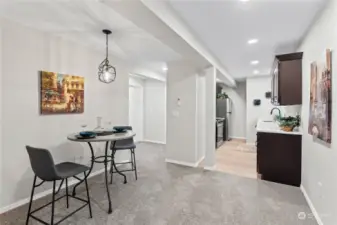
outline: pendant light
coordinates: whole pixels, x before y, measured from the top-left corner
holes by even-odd
[[[116,77],[116,68],[109,64],[108,55],[108,35],[111,34],[111,31],[106,29],[102,31],[106,36],[106,57],[101,63],[98,68],[98,76],[100,81],[104,83],[110,83],[114,81]]]

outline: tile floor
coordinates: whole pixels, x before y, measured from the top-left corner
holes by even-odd
[[[110,187],[112,198],[113,214],[106,214],[107,202],[105,188],[102,175],[91,178],[89,182],[94,218],[89,220],[87,208],[81,211],[60,224],[77,225],[318,225],[313,218],[299,219],[297,214],[310,213],[310,210],[299,188],[212,171],[205,171],[200,168],[191,168],[165,163],[165,154],[163,145],[148,144],[142,143],[137,146],[136,153],[139,172],[138,181],[135,181],[133,174],[128,174],[128,183],[123,185],[121,177],[115,177],[114,182]],[[27,207],[26,205],[0,216],[0,225],[24,225]],[[59,218],[66,214],[65,201],[60,201],[56,206],[56,217]],[[46,220],[50,218],[50,209],[48,208],[37,214]],[[35,207],[49,200],[51,196],[35,201]],[[84,198],[86,193],[83,187],[78,189],[78,194]],[[38,225],[37,221],[31,220],[29,225]],[[71,206],[76,208],[77,202],[71,201]]]
[[[236,139],[237,140],[226,141],[222,146],[217,149],[216,154],[216,171],[219,171],[240,176],[244,177],[253,178],[257,179],[256,166],[256,147],[250,144],[246,144],[244,140],[240,140]]]

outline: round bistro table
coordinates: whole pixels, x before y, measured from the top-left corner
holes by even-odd
[[[111,162],[117,173],[124,177],[124,183],[128,183],[127,182],[126,176],[119,171],[116,166],[115,161],[115,155],[116,151],[114,148],[116,141],[121,140],[132,138],[136,135],[133,131],[129,131],[122,133],[117,133],[106,135],[98,135],[96,138],[82,139],[77,138],[78,133],[68,135],[67,139],[71,141],[78,142],[84,142],[88,143],[91,153],[91,164],[90,169],[86,176],[86,179],[90,175],[94,165],[94,163],[104,163],[105,167],[105,182],[109,205],[108,211],[109,215],[112,211],[111,201],[108,184],[108,162]],[[94,151],[91,142],[105,142],[105,154],[102,156],[95,156]],[[73,189],[72,195],[75,196],[76,194],[76,189],[80,184],[84,182],[85,179],[81,179],[77,177],[74,177],[80,181],[80,182],[75,185]],[[110,142],[112,146],[112,154],[108,155],[109,147]]]

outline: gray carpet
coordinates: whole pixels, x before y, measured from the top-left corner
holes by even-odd
[[[161,145],[149,144],[139,144],[136,150],[136,154],[139,172],[138,181],[135,181],[133,173],[128,173],[128,184],[122,184],[122,178],[115,175],[114,183],[110,187],[112,197],[113,213],[109,215],[106,211],[108,206],[106,198],[103,176],[101,175],[92,178],[89,182],[94,218],[90,220],[87,208],[84,209],[60,224],[85,225],[105,225],[109,224],[132,225],[162,225],[166,224],[175,225],[218,225],[222,224],[237,225],[318,225],[311,215],[310,210],[299,188],[230,175],[217,172],[204,171],[199,168],[190,168],[164,163],[164,150]],[[20,225],[25,223],[26,205],[1,216],[1,224]],[[56,221],[68,212],[65,208],[65,200],[61,200],[56,205]],[[35,214],[49,222],[50,209],[47,208]],[[297,215],[300,211],[310,215],[300,221]],[[71,210],[80,205],[74,200],[70,200]],[[49,200],[50,196],[35,202],[35,206]],[[85,190],[82,186],[78,192],[81,197],[85,198]],[[30,225],[40,224],[31,218]]]

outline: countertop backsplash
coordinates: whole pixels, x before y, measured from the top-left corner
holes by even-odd
[[[281,112],[283,117],[288,116],[292,116],[301,115],[302,105],[293,105],[289,106],[278,106],[279,109],[280,107]]]

